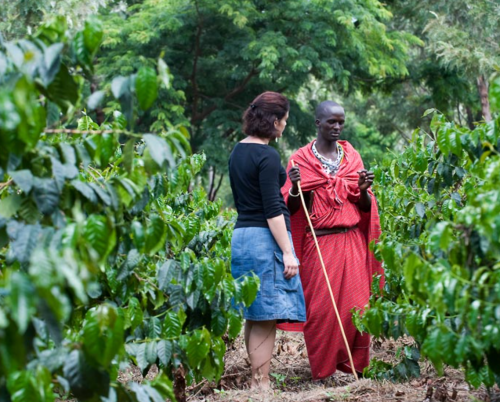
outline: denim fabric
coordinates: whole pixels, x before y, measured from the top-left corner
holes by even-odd
[[[231,265],[232,275],[236,280],[240,280],[253,272],[260,278],[260,287],[256,299],[249,308],[243,307],[245,319],[257,321],[274,320],[281,322],[304,322],[306,318],[304,295],[299,274],[290,279],[285,279],[283,274],[284,268],[282,253],[269,228],[251,227],[235,229],[232,238],[232,254]],[[290,241],[292,242],[290,231],[289,233]],[[292,243],[292,249],[295,254]]]

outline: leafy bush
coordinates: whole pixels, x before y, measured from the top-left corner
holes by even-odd
[[[363,315],[358,314],[355,320],[360,328],[376,336],[397,338],[407,334],[412,336],[423,355],[429,358],[440,374],[444,364],[464,368],[467,381],[477,388],[482,382],[489,387],[500,382],[500,188],[500,119],[479,125],[472,131],[449,122],[439,113],[434,113],[431,124],[431,135],[416,130],[410,146],[400,155],[391,155],[376,172],[378,199],[381,211],[383,235],[374,251],[384,260],[387,282],[382,296],[375,294],[371,299],[369,307]]]
[[[163,401],[167,398],[174,399],[171,380],[180,366],[189,378],[218,379],[222,373],[225,344],[221,336],[235,337],[241,330],[241,314],[232,307],[231,300],[249,305],[257,294],[258,282],[254,276],[237,282],[230,275],[229,262],[231,214],[220,214],[220,203],[207,203],[204,191],[195,186],[195,176],[203,165],[204,155],[190,155],[185,128],[177,127],[160,134],[138,134],[127,130],[137,113],[136,103],[142,110],[152,106],[167,72],[165,64],[160,60],[158,71],[145,67],[129,77],[116,77],[110,85],[111,93],[122,106],[123,114],[118,112],[100,127],[80,111],[93,69],[92,59],[101,42],[102,32],[98,20],[89,20],[83,29],[71,38],[61,20],[53,20],[28,40],[0,45],[0,181],[0,251],[0,398],[15,401],[53,401],[56,388],[81,400],[124,401]],[[117,380],[119,370],[126,368],[132,360],[145,373],[154,363],[160,367],[160,374],[152,382],[121,384]],[[87,102],[94,105],[110,94],[104,91],[92,94]],[[63,125],[71,129],[46,129]]]

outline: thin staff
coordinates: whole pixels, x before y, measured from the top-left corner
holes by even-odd
[[[316,247],[323,271],[332,302],[337,319],[340,326],[341,331],[348,354],[349,359],[352,370],[354,376],[358,381],[358,377],[354,365],[351,352],[349,346],[340,317],[334,297],[333,293],[323,259],[317,238],[311,221],[309,215],[305,202],[303,194],[301,187],[300,181],[297,182],[300,197],[305,214],[315,242]],[[295,162],[291,159],[292,166],[295,167]]]

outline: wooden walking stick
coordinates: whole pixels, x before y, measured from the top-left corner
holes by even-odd
[[[325,278],[327,285],[331,298],[333,306],[341,331],[347,350],[350,363],[354,377],[358,380],[358,376],[355,369],[353,362],[352,356],[341,320],[334,297],[333,293],[326,269],[324,263],[321,252],[314,229],[311,221],[309,215],[305,202],[303,194],[301,187],[300,181],[297,182],[300,197],[302,204],[311,232],[313,236],[318,254]],[[295,166],[293,159],[291,162],[293,167]]]

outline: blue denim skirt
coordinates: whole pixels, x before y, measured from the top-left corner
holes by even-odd
[[[252,273],[256,274],[260,280],[260,287],[255,300],[251,306],[247,308],[243,307],[245,319],[257,321],[274,320],[281,322],[306,322],[305,300],[299,274],[290,279],[285,279],[283,274],[284,268],[283,255],[269,228],[253,227],[247,228],[238,228],[234,230],[232,240],[232,249],[231,268],[233,276],[237,281]],[[289,232],[290,241],[292,242],[291,235]],[[292,250],[295,254],[292,243]]]

